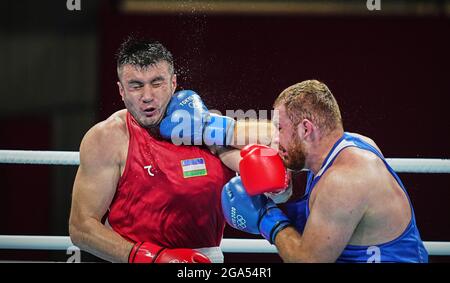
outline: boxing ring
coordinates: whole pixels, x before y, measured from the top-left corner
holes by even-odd
[[[17,150],[0,150],[0,163],[7,164],[31,164],[54,165],[79,165],[79,152],[69,151],[39,151]],[[68,236],[34,236],[12,235],[0,235],[0,250],[51,250],[80,251],[73,244]],[[450,173],[450,159],[432,159],[410,158],[385,158],[391,167],[398,173]],[[226,238],[222,240],[221,247],[224,253],[277,253],[276,247],[263,239],[240,239]],[[424,244],[430,256],[450,256],[450,242],[434,241],[424,241]]]

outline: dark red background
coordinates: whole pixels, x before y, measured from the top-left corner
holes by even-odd
[[[450,158],[450,125],[448,115],[450,98],[449,70],[450,62],[449,19],[444,17],[364,16],[305,16],[193,15],[126,15],[107,5],[101,5],[98,21],[99,36],[98,67],[99,93],[98,122],[123,107],[116,87],[115,52],[122,40],[131,33],[152,37],[167,46],[175,56],[179,88],[196,90],[210,108],[223,111],[227,109],[271,109],[272,102],[283,89],[299,81],[315,78],[323,81],[329,86],[340,104],[346,130],[362,133],[373,138],[382,149],[386,157]],[[48,195],[33,191],[33,186],[50,186],[48,167],[1,165],[0,176],[3,186],[21,188],[21,191],[10,191],[1,196],[0,212],[8,217],[0,217],[1,234],[46,234],[49,228],[48,211]],[[450,241],[450,197],[449,176],[445,174],[400,174],[410,194],[424,241]],[[27,135],[38,132],[32,139],[26,139],[17,125],[26,124],[24,120],[16,119],[8,121],[11,127],[1,126],[1,148],[31,149],[49,149],[51,132],[47,117],[40,117]],[[259,255],[227,254],[227,261],[277,261],[276,255]],[[225,237],[250,237],[227,228]],[[302,176],[298,177],[296,194],[301,195],[303,187]],[[19,208],[13,204],[25,195],[26,205]],[[433,257],[432,261],[450,260],[447,257]]]
[[[432,18],[380,17],[231,16],[227,15],[209,16],[203,15],[179,16],[167,15],[155,16],[131,15],[125,16],[110,10],[103,13],[101,57],[102,118],[123,107],[119,98],[115,83],[116,79],[114,53],[123,38],[132,32],[159,40],[172,51],[176,60],[179,87],[198,91],[209,107],[223,111],[227,109],[270,109],[275,98],[286,87],[302,80],[314,78],[324,81],[331,89],[340,104],[346,130],[360,132],[373,138],[388,157],[450,158],[450,120],[445,113],[449,106],[450,42],[446,35],[449,31],[449,19]],[[444,240],[450,239],[450,210],[448,203],[450,199],[449,176],[445,174],[401,174],[415,207],[417,219],[424,240]],[[241,254],[232,256],[232,261],[259,260],[264,257],[252,255],[246,258]],[[250,236],[227,229],[225,237]],[[298,191],[303,190],[303,183],[298,182]]]

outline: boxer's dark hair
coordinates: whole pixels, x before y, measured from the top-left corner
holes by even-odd
[[[116,54],[118,72],[120,72],[121,67],[128,64],[135,66],[139,68],[146,68],[154,65],[162,61],[166,61],[169,65],[169,71],[172,75],[174,72],[174,64],[172,55],[170,51],[164,46],[160,43],[156,41],[149,39],[141,38],[137,38],[133,36],[130,36],[121,44]]]
[[[284,105],[288,116],[292,123],[296,126],[300,123],[302,119],[308,119],[313,122],[326,133],[338,128],[343,128],[342,118],[338,104],[335,98],[327,86],[322,82],[315,80],[308,80],[296,84],[289,87],[282,92],[275,101],[274,106]]]

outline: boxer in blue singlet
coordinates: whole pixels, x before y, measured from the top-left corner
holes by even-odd
[[[280,132],[275,142],[279,143],[280,155],[288,168],[295,170],[308,169],[306,193],[300,200],[286,204],[286,214],[294,225],[280,231],[275,240],[280,256],[286,261],[331,262],[428,262],[428,255],[419,234],[411,202],[401,181],[393,170],[386,162],[380,150],[372,140],[364,136],[344,132],[339,108],[335,99],[326,85],[314,80],[310,80],[294,85],[283,91],[275,102],[275,109],[279,110]]]
[[[233,227],[251,233],[261,233],[266,239],[275,244],[282,259],[286,262],[428,262],[428,255],[419,234],[412,205],[405,188],[397,175],[386,162],[380,150],[372,140],[361,135],[344,132],[342,120],[338,104],[326,85],[316,80],[310,80],[293,85],[282,92],[273,104],[279,115],[279,130],[273,141],[285,166],[293,171],[308,170],[308,180],[305,194],[299,201],[287,202],[284,214],[272,201],[261,195],[253,195],[251,184],[244,186],[243,181],[247,171],[241,171],[242,179],[235,177],[222,190],[222,207],[228,223]],[[257,159],[252,158],[252,169],[265,177],[265,168],[272,168],[267,162],[276,162],[276,158],[266,158],[258,165]],[[273,187],[268,178],[267,187],[271,192]],[[238,215],[240,222],[233,221]],[[260,182],[258,187],[265,186]],[[265,191],[263,187],[258,191]]]

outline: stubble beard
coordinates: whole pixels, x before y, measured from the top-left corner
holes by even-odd
[[[303,143],[300,140],[296,134],[295,134],[292,141],[291,145],[287,150],[287,159],[284,159],[284,163],[287,168],[294,171],[299,171],[305,168],[305,152]]]

